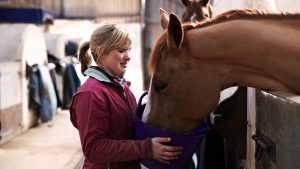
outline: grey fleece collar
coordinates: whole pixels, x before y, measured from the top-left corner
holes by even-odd
[[[90,68],[88,68],[84,73],[85,75],[90,76],[100,81],[111,83],[111,80],[103,73],[97,70]]]

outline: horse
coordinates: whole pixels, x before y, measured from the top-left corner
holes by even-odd
[[[182,15],[182,21],[184,22],[201,21],[205,19],[213,17],[212,16],[212,7],[209,3],[210,0],[182,0],[182,2],[185,7],[184,11]]]
[[[212,19],[206,21],[200,22],[195,26],[190,26],[182,23],[176,14],[172,13],[168,16],[161,13],[161,25],[165,31],[160,36],[155,44],[150,56],[149,66],[152,71],[148,100],[144,114],[149,114],[145,120],[147,124],[163,129],[180,133],[184,133],[192,130],[207,117],[210,113],[214,111],[218,104],[221,91],[232,86],[247,86],[266,90],[290,92],[300,94],[300,77],[298,72],[300,65],[300,22],[300,14],[282,13],[274,13],[262,11],[244,9],[246,10],[234,10],[226,12]]]

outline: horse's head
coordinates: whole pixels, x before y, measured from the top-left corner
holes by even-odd
[[[212,16],[212,7],[209,3],[209,0],[182,0],[183,5],[184,3],[185,8],[184,12],[182,16],[182,20],[185,21],[190,22],[195,20],[196,21],[201,21],[204,19],[213,17]]]
[[[154,126],[176,132],[185,132],[190,130],[197,126],[203,119],[209,115],[216,106],[219,100],[220,84],[219,76],[212,70],[211,66],[204,65],[199,67],[199,60],[196,60],[189,52],[189,43],[188,39],[184,37],[185,32],[184,31],[180,21],[176,14],[171,13],[170,17],[163,12],[161,12],[161,22],[162,26],[165,30],[159,38],[152,51],[149,64],[153,66],[153,72],[149,92],[150,90],[150,103],[146,105],[150,107],[149,117],[148,115],[147,123]]]

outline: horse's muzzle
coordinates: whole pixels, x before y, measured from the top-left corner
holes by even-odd
[[[183,147],[183,152],[179,159],[170,162],[170,164],[164,164],[154,159],[140,159],[141,163],[150,169],[180,169],[184,168],[191,159],[197,148],[199,148],[201,142],[209,129],[208,124],[205,120],[193,130],[189,132],[182,134],[176,133],[169,131],[164,130],[145,124],[141,119],[145,106],[140,103],[142,99],[145,94],[139,99],[138,107],[136,113],[135,124],[136,140],[142,140],[147,138],[160,137],[170,137],[171,141],[168,145],[180,146]]]

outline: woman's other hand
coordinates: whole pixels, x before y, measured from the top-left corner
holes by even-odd
[[[161,163],[168,164],[173,160],[178,159],[179,155],[183,154],[182,153],[182,147],[178,146],[170,146],[163,144],[165,143],[169,143],[171,140],[171,138],[165,137],[156,137],[151,139],[152,142],[153,158],[161,162]]]

